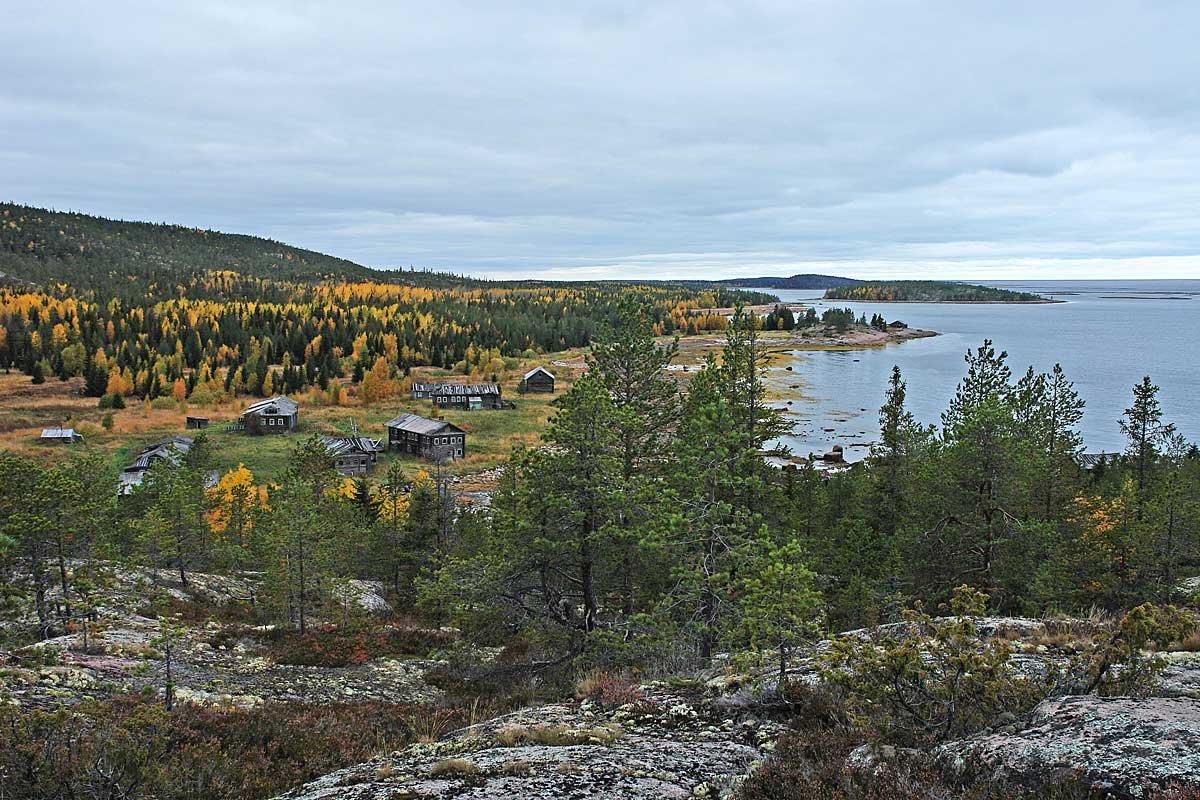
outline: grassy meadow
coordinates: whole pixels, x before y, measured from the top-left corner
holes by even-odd
[[[300,425],[292,434],[255,436],[224,429],[224,425],[236,421],[242,409],[257,398],[245,397],[216,405],[170,404],[170,408],[156,407],[130,398],[128,408],[113,411],[111,431],[102,427],[106,412],[98,408],[96,398],[82,396],[82,378],[61,381],[52,378],[37,386],[21,373],[0,374],[0,447],[40,460],[52,461],[66,451],[104,454],[118,467],[128,462],[145,443],[172,435],[196,435],[185,427],[187,415],[209,417],[207,433],[222,472],[243,463],[260,480],[273,481],[286,470],[291,450],[300,439],[313,433],[349,434],[356,423],[360,435],[387,440],[386,422],[404,412],[441,417],[467,431],[467,457],[449,467],[452,474],[467,475],[499,466],[515,446],[537,444],[553,411],[552,401],[568,389],[578,370],[568,367],[550,367],[551,360],[582,361],[580,351],[571,351],[526,364],[501,376],[504,396],[516,405],[515,410],[454,411],[434,408],[430,401],[398,396],[367,406],[354,397],[354,387],[347,382],[345,402],[336,406],[322,403],[315,394],[300,394]],[[522,374],[535,363],[542,363],[558,374],[556,394],[517,394]],[[41,443],[38,438],[42,428],[60,425],[77,429],[85,438],[79,445]],[[414,369],[413,379],[475,380],[437,368]],[[420,465],[419,458],[388,453],[382,454],[374,474],[381,474],[390,460],[398,458]]]

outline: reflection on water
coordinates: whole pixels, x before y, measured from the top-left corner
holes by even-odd
[[[877,414],[893,364],[899,365],[908,384],[908,407],[921,422],[937,424],[964,370],[963,355],[987,338],[1007,353],[1015,377],[1031,365],[1038,371],[1048,371],[1059,361],[1087,404],[1082,430],[1088,451],[1116,451],[1124,445],[1116,422],[1129,404],[1132,385],[1148,374],[1161,387],[1160,398],[1166,416],[1190,441],[1200,440],[1200,354],[1200,281],[1069,281],[1065,282],[998,282],[992,285],[1036,292],[1066,301],[1054,304],[1016,305],[993,304],[855,303],[819,300],[820,292],[774,290],[783,300],[816,302],[818,308],[851,306],[857,314],[881,313],[889,320],[900,319],[914,327],[938,331],[944,335],[866,350],[798,352],[771,372],[769,380],[788,402],[782,404],[796,425],[795,433],[784,440],[798,455],[826,452],[835,443],[843,445],[848,460],[860,460],[878,434]]]

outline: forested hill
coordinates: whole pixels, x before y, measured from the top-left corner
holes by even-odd
[[[689,287],[674,283],[559,283],[532,281],[492,282],[435,272],[374,270],[341,259],[263,239],[170,225],[122,222],[7,204],[0,206],[0,282],[0,368],[20,368],[33,378],[85,376],[87,394],[158,396],[185,380],[179,391],[213,398],[327,387],[331,379],[360,374],[383,358],[383,368],[400,375],[415,366],[434,365],[484,375],[503,358],[582,346],[630,299],[642,306],[659,335],[724,329],[726,319],[710,309],[771,300],[769,296],[722,287]]]
[[[126,294],[143,295],[153,288],[184,284],[207,272],[230,270],[244,276],[281,280],[307,280],[321,278],[360,280],[379,277],[376,271],[342,259],[255,236],[231,234],[171,224],[120,221],[71,212],[61,212],[8,203],[0,204],[0,272],[43,286],[56,282],[118,296]]]
[[[799,290],[829,289],[835,287],[856,285],[861,283],[858,279],[818,274],[799,274],[788,277],[771,276],[761,277],[729,279],[713,282],[718,285],[734,287]]]
[[[824,295],[826,299],[880,302],[1016,302],[1022,303],[1039,302],[1050,302],[1040,295],[972,284],[954,282],[901,280],[897,281],[869,281],[829,288]]]

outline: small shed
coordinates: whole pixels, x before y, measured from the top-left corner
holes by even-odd
[[[207,417],[187,416],[186,419],[186,429],[203,429],[207,428],[209,424],[209,420]]]
[[[522,384],[525,392],[554,393],[555,389],[555,376],[550,372],[541,366],[537,366],[524,375]]]
[[[72,428],[52,427],[43,429],[40,436],[40,441],[51,443],[61,443],[72,444],[84,441],[82,435],[77,432]]]

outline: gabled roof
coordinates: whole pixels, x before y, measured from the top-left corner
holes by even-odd
[[[465,396],[500,395],[500,389],[498,385],[493,383],[471,384],[442,383],[434,385],[431,391],[436,395]]]
[[[446,421],[431,419],[414,414],[403,414],[387,423],[387,428],[395,428],[402,431],[426,435],[432,435],[448,431],[453,432],[463,433],[462,429]]]
[[[298,403],[285,396],[277,396],[272,398],[262,400],[254,403],[248,406],[243,413],[243,415],[251,414],[268,413],[270,408],[274,407],[274,413],[290,416],[298,413]]]
[[[544,374],[553,380],[556,379],[554,375],[543,367],[539,365],[524,374],[524,379],[527,380],[538,373]]]
[[[335,456],[351,453],[373,453],[382,451],[380,440],[363,437],[344,437],[322,436],[321,441],[331,455]]]
[[[40,438],[45,439],[68,439],[83,438],[72,428],[51,427],[53,428],[44,428],[41,433]]]
[[[1093,469],[1102,462],[1107,463],[1111,463],[1115,461],[1118,455],[1117,453],[1109,453],[1102,452],[1098,453],[1082,453],[1078,455],[1078,462],[1081,467],[1085,469]]]
[[[177,464],[182,456],[189,452],[194,440],[188,437],[176,436],[148,445],[142,449],[134,462],[124,468],[124,472],[139,472],[148,469],[155,460],[165,459]]]

